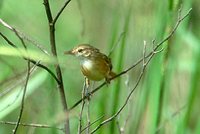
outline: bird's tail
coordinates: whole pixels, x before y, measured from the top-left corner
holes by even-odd
[[[116,76],[116,73],[115,73],[111,71],[105,79],[108,84],[109,84],[111,79]]]
[[[115,73],[111,71],[109,74],[109,77],[110,79],[116,76],[116,73]]]

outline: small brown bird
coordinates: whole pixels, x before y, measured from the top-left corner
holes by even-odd
[[[84,76],[86,76],[89,80],[98,81],[99,81],[105,78],[106,82],[108,82],[109,84],[110,78],[111,78],[115,76],[115,74],[116,73],[112,72],[112,64],[110,58],[109,58],[104,54],[99,51],[100,50],[88,44],[81,44],[69,51],[66,51],[65,54],[68,54],[73,55],[79,58],[81,67],[81,70]]]

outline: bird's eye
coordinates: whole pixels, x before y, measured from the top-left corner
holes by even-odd
[[[83,51],[83,49],[78,49],[78,51],[79,53]]]

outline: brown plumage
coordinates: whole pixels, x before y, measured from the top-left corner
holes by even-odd
[[[110,58],[109,58],[104,54],[99,51],[100,50],[88,44],[81,44],[69,51],[65,52],[65,54],[69,54],[74,55],[80,59],[81,70],[84,76],[85,76],[90,80],[99,81],[105,78],[106,81],[109,82],[109,79],[113,77],[115,74],[116,73],[112,72],[112,64]]]

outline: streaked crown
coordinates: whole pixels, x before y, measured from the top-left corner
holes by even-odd
[[[78,57],[87,57],[91,55],[92,53],[99,52],[99,49],[96,48],[88,44],[83,44],[79,45],[71,50],[70,51],[66,51],[65,54],[69,54],[74,55]]]

